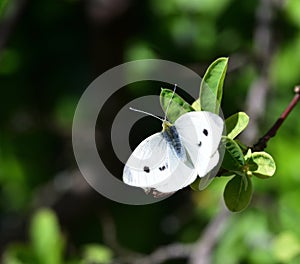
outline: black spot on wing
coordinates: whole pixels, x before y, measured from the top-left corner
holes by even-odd
[[[160,167],[159,168],[160,171],[163,171],[168,168],[168,164],[166,162],[166,164]]]
[[[166,169],[166,168],[167,167],[163,166],[158,168],[160,169],[158,170],[162,171]]]
[[[204,128],[203,133],[205,136],[208,136],[208,131],[209,130],[205,129]]]
[[[146,173],[149,173],[150,172],[150,168],[148,166],[144,166],[144,168],[143,168]]]
[[[199,148],[202,144],[202,143],[201,140],[198,144]]]

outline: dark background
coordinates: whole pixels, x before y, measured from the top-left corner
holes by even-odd
[[[78,170],[73,154],[71,138],[72,119],[77,102],[88,85],[98,76],[107,70],[124,62],[139,59],[158,58],[180,63],[192,69],[202,76],[211,62],[222,56],[229,57],[229,66],[224,88],[222,107],[225,117],[243,110],[251,117],[250,126],[240,139],[251,146],[272,124],[279,116],[293,96],[293,87],[300,82],[300,2],[296,0],[283,1],[275,0],[242,1],[236,0],[151,1],[117,0],[42,0],[1,0],[0,5],[0,87],[1,91],[0,116],[0,247],[4,263],[53,263],[36,259],[30,236],[30,225],[33,214],[43,207],[52,208],[57,216],[65,245],[61,259],[63,263],[79,263],[83,258],[82,247],[92,243],[104,246],[100,251],[112,251],[114,261],[129,263],[166,245],[177,243],[183,246],[175,250],[182,258],[177,263],[190,263],[186,253],[179,254],[186,244],[210,243],[205,233],[210,225],[217,219],[223,227],[222,233],[218,233],[209,252],[214,263],[298,263],[300,250],[300,210],[298,204],[300,198],[299,149],[299,107],[294,110],[275,138],[270,141],[267,150],[274,158],[278,167],[275,176],[267,181],[254,180],[255,186],[254,196],[249,208],[239,214],[223,215],[222,194],[227,178],[216,179],[204,192],[194,192],[189,188],[180,191],[168,199],[156,204],[141,206],[123,205],[106,199],[89,187]],[[158,93],[161,87],[157,84],[147,82],[122,89],[112,100],[112,110],[103,116],[108,128],[112,118],[123,105],[138,96]],[[148,118],[135,126],[135,133],[142,136],[132,141],[133,146],[145,136],[153,133],[160,124]],[[112,150],[106,147],[108,164],[118,172],[122,171],[122,164],[115,161]],[[175,263],[175,260],[167,262],[152,260],[148,263]],[[162,250],[163,254],[168,257],[168,250]],[[24,247],[28,253],[22,255]],[[145,132],[145,123],[149,128]]]

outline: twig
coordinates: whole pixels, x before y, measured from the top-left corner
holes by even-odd
[[[159,248],[152,253],[151,254],[132,262],[132,263],[137,264],[158,264],[163,263],[168,260],[182,258],[189,258],[194,247],[194,245],[190,244],[186,244],[174,243],[176,244],[172,244],[165,246]]]
[[[296,86],[294,89],[295,95],[293,99],[292,99],[290,103],[275,123],[264,136],[259,139],[259,140],[252,148],[253,151],[260,151],[265,149],[267,145],[267,143],[270,139],[271,138],[275,136],[278,130],[284,121],[292,110],[296,105],[298,102],[300,98],[300,86]]]
[[[189,263],[192,264],[211,264],[211,258],[212,252],[224,229],[224,226],[227,220],[229,215],[229,211],[223,206],[218,215],[209,223],[205,229],[203,234],[194,246],[193,252],[192,252]]]

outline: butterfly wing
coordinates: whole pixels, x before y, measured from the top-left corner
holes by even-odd
[[[196,111],[187,113],[178,118],[175,123],[176,128],[185,147],[190,156],[199,176],[203,177],[213,168],[217,165],[219,159],[218,148],[223,130],[224,123],[222,119],[217,115],[210,112],[202,111]],[[189,182],[193,179],[191,179],[187,182]]]
[[[179,158],[174,149],[169,142],[167,142],[161,133],[157,133],[143,140],[130,156],[124,168],[123,175],[123,181],[127,184],[132,186],[144,188],[146,190],[154,189],[156,191],[160,193],[172,193],[186,186],[186,180],[192,178],[193,182],[197,176],[197,171],[189,166],[188,166]]]
[[[162,133],[157,133],[143,140],[133,152],[126,163],[123,173],[123,181],[129,185],[138,187],[147,188],[158,185],[159,183],[163,182],[168,179],[171,175],[174,168],[176,168],[179,163],[178,158],[174,157],[174,153],[170,150],[170,146],[163,137]]]
[[[157,191],[163,193],[170,193],[175,192],[187,186],[187,182],[193,182],[197,177],[197,171],[196,169],[186,165],[182,160],[178,159],[177,155],[175,154],[173,148],[172,150],[170,146],[169,145],[167,150],[169,153],[170,160],[170,164],[177,164],[177,166],[172,166],[171,169],[171,177],[168,178],[162,182],[158,184],[151,186]]]

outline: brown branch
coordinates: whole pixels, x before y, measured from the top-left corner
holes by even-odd
[[[263,137],[259,139],[259,140],[252,148],[253,151],[261,151],[265,149],[269,140],[276,135],[277,132],[280,127],[289,114],[291,112],[298,102],[300,98],[300,86],[296,86],[294,89],[295,95],[293,99],[292,99],[290,103],[275,123]]]
[[[224,225],[227,220],[229,215],[229,211],[223,206],[220,211],[217,215],[206,227],[203,233],[200,238],[196,243],[190,244],[175,243],[160,247],[150,254],[139,258],[133,256],[125,258],[123,257],[118,261],[112,262],[115,264],[127,263],[142,264],[159,264],[169,260],[176,259],[188,259],[190,264],[210,264],[211,253],[220,237],[224,229]]]
[[[132,263],[137,264],[158,264],[163,263],[168,260],[182,258],[189,258],[194,247],[192,244],[187,244],[173,243],[175,244],[171,244],[159,248],[152,253],[151,254],[132,262]]]
[[[211,262],[211,258],[212,252],[224,229],[224,226],[228,219],[229,215],[229,211],[223,205],[220,211],[216,217],[207,225],[202,235],[199,240],[198,240],[194,246],[190,259],[189,263],[192,264],[210,264]]]

